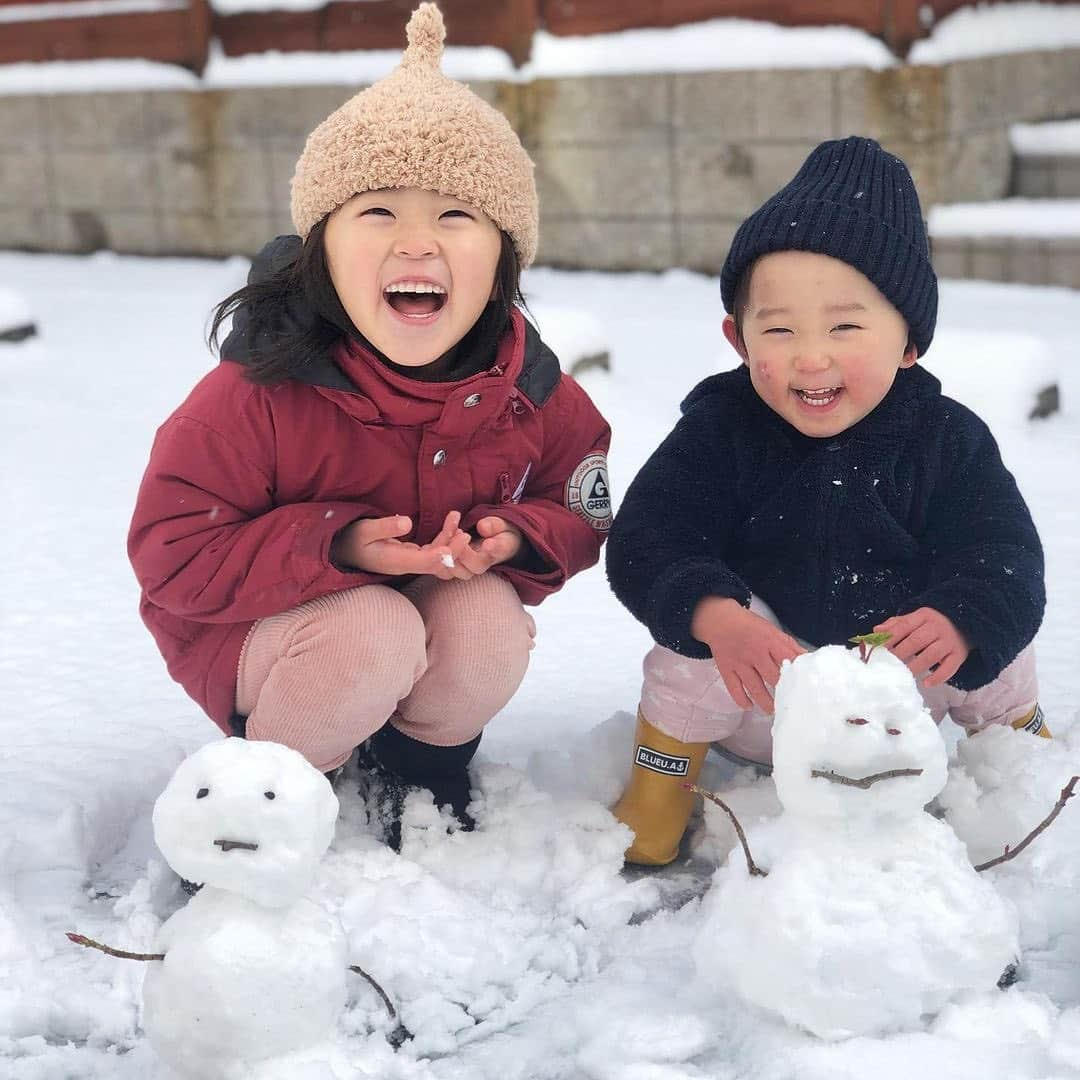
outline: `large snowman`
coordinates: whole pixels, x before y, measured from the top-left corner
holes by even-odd
[[[249,1074],[253,1065],[327,1041],[346,1002],[347,942],[339,920],[306,896],[319,862],[332,840],[339,803],[325,777],[296,752],[278,744],[228,739],[206,746],[182,762],[154,807],[154,837],[167,862],[183,877],[205,886],[161,927],[157,944],[165,959],[150,966],[144,982],[144,1029],[158,1055],[181,1076],[201,1079]]]
[[[1019,950],[1016,913],[972,867],[964,846],[950,828],[925,812],[925,806],[944,786],[947,774],[945,745],[906,666],[883,648],[861,653],[832,645],[786,663],[776,690],[773,738],[775,785],[784,813],[749,834],[752,855],[768,876],[752,876],[738,850],[729,857],[704,902],[704,919],[695,953],[699,972],[706,983],[747,1000],[820,1037],[831,1040],[915,1028],[963,991],[991,991]]]

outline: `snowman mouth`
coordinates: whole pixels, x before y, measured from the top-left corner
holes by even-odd
[[[214,846],[218,846],[225,852],[236,849],[254,851],[258,850],[258,844],[254,843],[224,839],[218,839],[213,842]]]
[[[920,768],[900,768],[872,774],[861,778],[853,778],[828,770],[812,769],[811,778],[821,778],[840,785],[866,789],[870,788],[873,784],[886,780],[904,777],[920,776],[924,771]]]

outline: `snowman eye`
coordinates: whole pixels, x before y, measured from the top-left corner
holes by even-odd
[[[866,719],[859,717],[849,717],[846,722],[850,725],[855,726],[862,726],[868,723]]]
[[[272,800],[276,798],[276,795],[274,791],[265,791],[264,793],[265,799]]]
[[[892,727],[886,729],[887,733],[891,735],[898,735],[902,733],[900,729]]]
[[[197,799],[201,799],[207,797],[209,793],[209,788],[203,787],[197,790],[196,797]]]

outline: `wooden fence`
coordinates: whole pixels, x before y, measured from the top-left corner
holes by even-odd
[[[227,56],[275,50],[335,51],[352,49],[401,48],[403,25],[418,0],[331,0],[316,11],[267,10],[230,13],[212,13],[207,0],[0,0],[0,62],[139,57],[172,62],[200,72],[205,65],[211,36],[219,38]],[[667,27],[721,17],[758,19],[790,26],[841,24],[859,28],[884,40],[899,57],[938,20],[976,0],[441,0],[451,45],[491,45],[504,49],[518,66],[528,59],[533,33],[541,27],[558,36],[587,35],[637,28]]]
[[[29,0],[0,0],[0,62],[134,58],[176,63],[199,73],[205,67],[211,33],[212,16],[207,0],[49,0],[43,3]]]

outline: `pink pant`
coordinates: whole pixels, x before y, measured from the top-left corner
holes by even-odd
[[[458,745],[471,740],[510,699],[525,675],[536,626],[507,581],[488,572],[468,581],[448,581],[423,576],[400,590],[375,584],[325,595],[283,613],[259,620],[248,635],[239,660],[236,709],[247,718],[247,738],[280,742],[301,752],[315,766],[326,772],[346,761],[353,748],[394,717],[394,725],[411,737],[433,745]]]
[[[735,756],[755,762],[771,763],[771,716],[758,709],[744,710],[732,700],[712,659],[689,659],[657,645],[645,656],[641,711],[651,724],[679,741],[690,743],[714,742]],[[924,701],[937,723],[948,713],[954,722],[973,732],[991,724],[1008,724],[1032,711],[1037,699],[1037,682],[1034,652],[1030,644],[994,681],[974,691],[964,692],[947,685],[920,688]],[[750,609],[777,624],[777,620],[766,605],[754,597]]]

